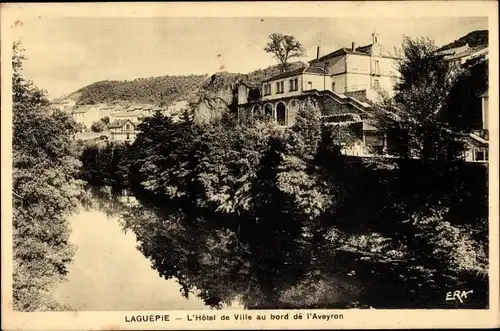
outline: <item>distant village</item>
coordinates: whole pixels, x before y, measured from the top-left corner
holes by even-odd
[[[238,117],[242,119],[249,118],[261,114],[269,116],[280,126],[293,126],[298,109],[308,100],[312,100],[320,109],[327,125],[359,124],[360,140],[353,146],[346,146],[343,150],[344,154],[363,157],[380,156],[390,157],[388,150],[390,143],[385,133],[372,126],[368,121],[371,105],[380,98],[382,90],[389,95],[393,94],[394,82],[398,75],[394,68],[397,59],[384,51],[377,34],[373,32],[370,44],[359,46],[354,42],[349,46],[322,55],[318,46],[315,59],[310,61],[306,67],[281,73],[258,84],[241,81],[237,87]],[[182,112],[187,106],[187,101],[179,101],[168,107],[159,107],[148,104],[104,104],[77,106],[75,101],[67,99],[57,99],[51,106],[71,113],[75,121],[81,124],[83,129],[75,138],[84,140],[93,139],[106,139],[112,141],[133,141],[137,134],[137,125],[145,118],[159,112],[177,121]],[[463,160],[470,162],[488,162],[488,90],[477,97],[482,99],[482,125],[471,132],[463,136],[467,146]],[[439,52],[444,56],[444,61],[450,61],[453,65],[460,66],[470,59],[477,58],[488,59],[488,45],[473,47],[466,45]],[[92,124],[105,121],[105,128],[100,132],[91,131]]]
[[[62,110],[71,114],[74,120],[81,125],[81,132],[75,135],[75,139],[84,140],[91,140],[98,139],[111,141],[130,142],[134,141],[138,132],[137,125],[142,122],[144,118],[152,116],[157,112],[170,117],[175,122],[179,120],[183,110],[187,108],[188,104],[187,101],[179,101],[167,107],[159,107],[151,104],[133,103],[116,103],[108,104],[104,103],[93,105],[77,105],[75,100],[70,99],[61,98],[53,100],[51,108]]]

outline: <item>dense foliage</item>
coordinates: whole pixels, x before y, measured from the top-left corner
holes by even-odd
[[[435,56],[437,48],[432,40],[425,38],[412,39],[405,36],[401,51],[401,58],[397,63],[397,68],[400,76],[395,86],[395,97],[386,97],[375,107],[377,115],[375,125],[389,133],[399,147],[395,151],[400,156],[425,160],[438,159],[454,160],[461,157],[464,146],[458,139],[453,126],[443,122],[443,115],[450,101],[450,93],[463,69],[454,67],[450,62],[443,60],[443,56]]]
[[[161,106],[170,104],[175,101],[180,97],[188,97],[190,93],[194,93],[199,85],[207,78],[203,75],[192,75],[188,76],[166,76],[150,78],[141,78],[130,81],[100,81],[84,87],[74,92],[78,97],[77,104],[88,104],[109,103],[115,101],[126,101],[148,103],[156,104]]]
[[[446,106],[440,114],[440,120],[445,123],[455,131],[470,132],[474,130],[482,129],[482,100],[480,97],[481,94],[488,90],[488,67],[489,61],[482,58],[478,58],[465,63],[461,71],[450,90],[448,101]]]
[[[471,32],[464,36],[452,42],[441,47],[440,50],[445,50],[449,49],[463,46],[467,44],[471,47],[482,45],[488,45],[488,30],[477,30]]]
[[[321,127],[318,109],[309,104],[299,111],[296,123],[292,128],[281,128],[258,120],[243,126],[229,116],[205,125],[194,124],[187,116],[178,124],[158,114],[140,125],[141,132],[127,153],[130,161],[122,163],[128,170],[128,183],[142,203],[122,211],[124,227],[137,235],[139,248],[163,278],[178,278],[184,294],[195,293],[214,307],[237,299],[249,308],[330,308],[355,307],[396,308],[454,307],[443,300],[449,288],[474,286],[476,296],[465,304],[469,307],[487,307],[487,173],[482,165],[442,162],[427,163],[411,160],[384,161],[353,159],[340,155],[340,147],[336,144],[338,132]]]
[[[55,285],[64,278],[67,272],[66,266],[71,260],[74,249],[68,241],[70,231],[66,218],[77,204],[77,198],[81,192],[81,182],[74,179],[74,174],[80,165],[76,153],[76,149],[71,137],[78,129],[76,123],[63,112],[51,110],[44,93],[22,77],[22,63],[24,59],[19,44],[15,43],[13,49],[13,146],[13,255],[13,304],[15,310],[27,311],[60,309],[59,304],[52,299],[51,292]]]
[[[284,72],[288,69],[288,61],[293,58],[301,57],[305,55],[305,49],[301,43],[293,36],[280,33],[271,33],[268,38],[269,40],[264,49],[268,53],[270,53],[280,62],[280,66]]]

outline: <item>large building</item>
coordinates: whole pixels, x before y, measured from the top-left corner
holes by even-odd
[[[322,114],[324,121],[331,125],[354,125],[360,128],[360,134],[359,138],[362,145],[356,153],[361,154],[386,153],[386,141],[383,134],[365,122],[370,116],[370,102],[380,97],[382,90],[391,96],[397,75],[395,69],[397,59],[382,52],[378,39],[378,35],[373,33],[371,44],[359,47],[353,43],[350,48],[342,48],[326,55],[319,57],[319,47],[317,58],[309,62],[308,66],[278,74],[264,81],[258,85],[242,82],[238,87],[237,97],[238,101],[238,116],[244,120],[258,114],[270,117],[280,125],[291,126],[295,123],[296,112],[309,101],[318,106]]]
[[[350,48],[344,47],[323,56],[319,56],[319,47],[316,60],[311,60],[309,65],[325,69],[330,77],[331,81],[331,86],[324,87],[337,93],[346,94],[357,92],[359,97],[361,91],[365,92],[365,97],[370,100],[375,98],[380,91],[384,91],[390,95],[393,93],[393,88],[398,76],[396,64],[397,58],[385,51],[379,40],[378,34],[372,33],[372,43],[363,46],[357,47],[353,41]]]

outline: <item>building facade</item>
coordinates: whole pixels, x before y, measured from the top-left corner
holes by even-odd
[[[387,153],[386,135],[364,121],[370,118],[371,106],[370,102],[381,96],[379,92],[384,90],[391,95],[394,81],[397,77],[395,73],[395,59],[381,53],[377,34],[372,34],[373,44],[356,48],[354,42],[351,49],[343,48],[319,58],[319,48],[317,59],[310,61],[307,67],[281,73],[270,78],[257,85],[243,82],[239,84],[237,93],[239,118],[245,120],[257,116],[263,116],[276,121],[279,126],[290,126],[294,125],[297,112],[309,102],[320,109],[325,125],[338,126],[350,126],[359,128],[359,142],[355,148],[346,149],[346,154],[357,155],[382,154]]]
[[[109,133],[112,141],[124,141],[133,142],[137,135],[137,125],[139,124],[128,119],[119,119],[114,121],[108,125]]]
[[[98,108],[93,106],[83,106],[72,110],[71,113],[72,117],[77,123],[82,124],[85,128],[90,128],[92,124],[100,119],[100,114]]]
[[[385,51],[379,41],[378,34],[372,33],[372,43],[361,47],[357,47],[354,41],[349,48],[343,47],[333,52],[320,57],[318,47],[318,57],[314,60],[310,61],[310,65],[324,68],[328,71],[331,78],[331,86],[329,89],[337,93],[343,94],[362,91],[365,92],[366,99],[374,100],[382,90],[389,95],[393,94],[393,88],[399,76],[397,68],[397,58]]]

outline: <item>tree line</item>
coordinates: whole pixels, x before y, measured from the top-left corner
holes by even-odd
[[[76,209],[82,192],[83,182],[74,178],[81,165],[77,147],[71,137],[79,130],[77,124],[65,113],[50,109],[45,93],[22,76],[22,65],[25,58],[19,43],[14,43],[12,60],[13,70],[12,82],[13,90],[12,110],[13,118],[13,135],[12,139],[13,157],[13,183],[12,188],[13,208],[13,308],[17,311],[52,310],[65,309],[52,296],[52,292],[57,284],[67,275],[67,265],[74,255],[74,247],[69,243],[70,229],[66,218]]]

